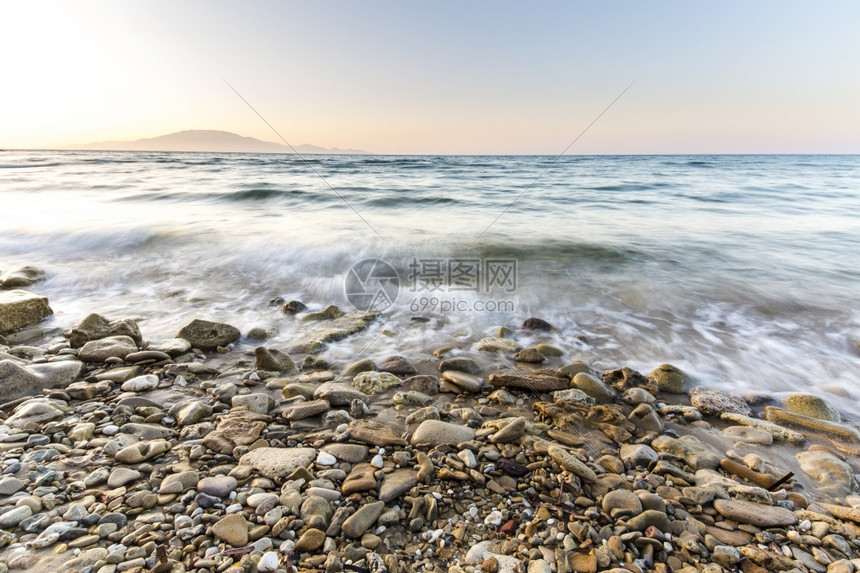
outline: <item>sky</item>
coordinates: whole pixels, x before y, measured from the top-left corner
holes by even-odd
[[[797,2],[793,1],[645,2],[369,1],[88,1],[0,0],[0,148],[44,148],[109,140],[131,140],[189,129],[219,129],[274,142],[280,139],[227,85],[227,81],[290,143],[359,149],[388,154],[559,154],[633,82],[632,86],[568,149],[570,154],[756,153],[860,153],[860,2]]]

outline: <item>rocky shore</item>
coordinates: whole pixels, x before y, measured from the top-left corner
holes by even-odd
[[[298,301],[273,301],[284,320],[299,322],[303,333],[290,348],[268,348],[262,328],[244,333],[230,325],[201,319],[178,325],[175,339],[148,340],[135,320],[91,315],[62,331],[38,325],[51,312],[46,299],[24,290],[45,275],[27,268],[0,277],[0,430],[0,571],[136,572],[275,572],[301,571],[522,573],[786,571],[850,573],[860,568],[860,504],[855,475],[860,469],[860,432],[822,397],[797,393],[778,402],[759,396],[740,396],[703,387],[667,363],[644,375],[624,366],[599,372],[545,342],[520,346],[518,339],[537,340],[553,326],[535,317],[457,347],[429,348],[424,356],[372,356],[344,364],[327,362],[325,347],[387,317],[329,307],[312,313]]]

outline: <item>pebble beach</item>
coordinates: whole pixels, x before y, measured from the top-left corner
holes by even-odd
[[[339,308],[324,301],[265,300],[271,320],[289,323],[297,334],[291,344],[268,345],[266,328],[245,331],[203,315],[175,323],[176,337],[149,337],[144,319],[92,314],[58,325],[48,299],[39,294],[44,272],[34,267],[0,269],[0,570],[80,572],[372,572],[527,573],[784,571],[850,573],[860,567],[860,494],[857,490],[860,438],[856,424],[820,395],[798,392],[776,398],[714,389],[656,355],[653,370],[640,372],[622,363],[602,369],[575,359],[553,344],[559,339],[580,337],[536,316],[516,316],[473,341],[339,362],[326,360],[322,349],[376,326],[396,334],[410,318]]]

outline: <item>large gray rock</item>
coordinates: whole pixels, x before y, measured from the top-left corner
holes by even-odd
[[[63,332],[63,336],[67,338],[72,348],[79,348],[89,341],[97,340],[112,336],[129,336],[138,346],[142,341],[142,336],[138,326],[134,320],[130,319],[110,320],[93,312],[69,329]]]
[[[38,295],[22,290],[0,291],[0,334],[9,333],[29,325],[34,324],[53,314],[46,297]]]
[[[316,457],[317,453],[314,448],[285,448],[263,447],[251,451],[243,455],[240,459],[240,465],[250,466],[271,479],[282,479],[299,469],[310,465]]]
[[[98,363],[103,362],[109,358],[118,358],[123,359],[128,355],[138,350],[137,346],[134,340],[130,337],[124,336],[112,336],[87,342],[83,345],[78,354],[78,358],[85,362]]]
[[[77,361],[62,361],[46,363],[23,365],[11,360],[1,360],[0,365],[0,396],[5,400],[11,400],[25,395],[37,393],[46,388],[61,387],[69,386],[83,371],[84,363]]]
[[[27,400],[15,408],[13,415],[8,418],[4,423],[14,428],[23,428],[31,424],[42,424],[48,421],[64,417],[70,409],[64,401],[53,400],[39,397]]]
[[[219,347],[224,347],[234,342],[240,338],[241,334],[237,328],[228,324],[196,319],[182,328],[176,335],[177,338],[182,338],[189,341],[193,346],[202,350],[214,350]]]

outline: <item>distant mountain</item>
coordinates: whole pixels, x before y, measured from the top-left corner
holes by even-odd
[[[272,153],[293,153],[292,149],[286,145],[265,141],[228,132],[215,130],[187,130],[151,138],[140,139],[135,141],[108,141],[64,146],[63,149],[85,150],[132,151],[190,151],[213,152]],[[295,150],[302,154],[368,154],[366,151],[355,149],[324,148],[308,144],[295,146]]]

